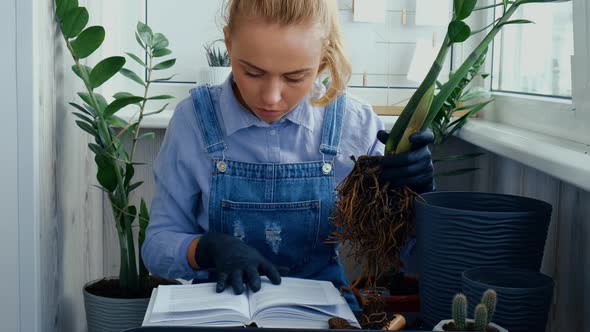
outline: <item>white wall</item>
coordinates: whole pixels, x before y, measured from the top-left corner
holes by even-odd
[[[0,299],[0,319],[7,330],[18,331],[20,326],[20,308],[19,279],[20,275],[18,250],[19,246],[18,211],[18,146],[13,142],[17,142],[18,133],[16,125],[17,119],[17,109],[16,68],[17,64],[16,55],[16,5],[15,1],[2,1],[0,5],[0,37],[12,52],[6,52],[0,71],[0,97],[4,104],[2,115],[5,121],[12,124],[0,131],[0,141],[2,145],[3,157],[0,166],[0,192],[0,210],[3,211],[2,232],[0,232],[0,270],[4,272],[4,280],[0,285],[0,291],[3,295]]]

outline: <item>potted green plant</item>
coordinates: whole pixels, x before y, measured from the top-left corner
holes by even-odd
[[[468,305],[466,296],[462,294],[458,294],[453,298],[452,305],[452,319],[444,320],[440,322],[433,329],[433,331],[473,331],[496,332],[509,332],[504,328],[499,326],[491,321],[494,315],[497,302],[497,296],[495,290],[489,289],[484,292],[480,303],[475,308],[474,319],[467,319],[467,305]]]
[[[223,42],[223,39],[218,39],[204,45],[205,53],[209,66],[207,72],[207,83],[214,85],[218,85],[224,82],[225,80],[231,72],[231,63],[229,55],[226,49],[222,51],[219,47],[214,46],[218,42]]]
[[[392,268],[400,270],[400,253],[410,234],[415,233],[414,214],[414,203],[421,198],[409,188],[392,188],[387,185],[381,185],[378,180],[381,170],[379,157],[361,156],[355,159],[355,164],[350,174],[338,185],[337,192],[338,199],[334,216],[335,236],[341,243],[347,243],[350,249],[350,256],[364,267],[360,277],[369,280],[378,280],[381,275]],[[430,128],[445,104],[469,74],[472,69],[483,57],[494,38],[504,27],[515,24],[528,24],[532,21],[521,19],[510,20],[520,6],[532,3],[543,3],[560,2],[564,0],[506,0],[476,8],[477,0],[455,0],[453,17],[449,25],[441,48],[433,64],[425,78],[411,98],[390,132],[385,148],[385,155],[404,153],[410,149],[409,136],[418,131]],[[487,33],[473,51],[450,77],[446,83],[437,86],[437,80],[443,68],[447,55],[454,44],[464,42],[472,36],[479,33]],[[503,9],[498,18],[483,28],[473,31],[466,21],[474,11],[495,10],[499,7]],[[460,125],[469,119],[469,115],[458,121]],[[422,280],[425,276],[421,275],[420,288],[422,293]],[[425,302],[421,296],[421,305]]]
[[[88,144],[88,148],[94,155],[97,171],[98,188],[104,191],[110,202],[120,246],[120,269],[118,277],[107,277],[89,282],[83,289],[88,327],[88,331],[116,331],[141,325],[152,289],[161,283],[170,283],[150,276],[143,263],[139,249],[145,237],[145,230],[149,221],[148,209],[142,197],[138,203],[132,193],[143,183],[134,179],[135,167],[143,164],[137,162],[135,154],[139,140],[154,138],[154,133],[139,134],[141,121],[146,117],[163,111],[167,105],[156,111],[146,112],[148,101],[173,99],[170,95],[149,96],[149,89],[152,82],[171,78],[154,78],[155,72],[173,67],[175,59],[156,61],[171,54],[166,37],[160,33],[153,33],[149,27],[141,22],[137,23],[136,40],[147,56],[145,63],[138,54],[126,53],[130,58],[145,68],[147,75],[145,80],[131,70],[124,68],[127,59],[122,56],[112,56],[99,61],[93,66],[81,62],[99,49],[105,38],[105,29],[101,26],[88,26],[89,16],[87,9],[79,6],[77,0],[56,0],[56,16],[66,46],[73,60],[72,70],[83,83],[85,91],[77,93],[82,102],[71,104],[78,127],[93,137],[93,142]],[[120,73],[143,87],[143,94],[139,96],[126,92],[116,93],[110,102],[96,90],[117,74]],[[135,116],[129,123],[116,115],[125,106],[134,106],[137,110]],[[135,237],[131,228],[139,223],[139,235]],[[126,142],[131,142],[129,151]]]

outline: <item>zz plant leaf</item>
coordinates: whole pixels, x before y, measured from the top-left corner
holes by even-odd
[[[83,7],[78,7],[70,10],[62,21],[61,26],[64,36],[68,38],[74,38],[79,35],[86,26],[89,20],[89,15],[87,9]]]
[[[83,59],[89,56],[93,53],[100,47],[104,40],[105,36],[105,31],[103,27],[99,26],[93,26],[88,28],[81,32],[75,40],[71,42],[72,48],[75,56],[80,59]]]
[[[98,87],[115,75],[124,65],[126,61],[124,57],[118,56],[114,56],[105,59],[101,61],[94,67],[90,73],[90,84],[93,89]]]

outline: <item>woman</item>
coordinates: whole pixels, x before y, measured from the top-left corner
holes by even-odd
[[[152,273],[162,277],[217,281],[218,293],[231,284],[236,294],[241,294],[247,285],[253,292],[261,288],[260,275],[265,275],[275,284],[281,283],[279,274],[332,281],[336,287],[348,284],[337,256],[337,246],[325,242],[331,231],[329,218],[334,206],[335,186],[352,170],[353,162],[349,156],[382,155],[387,134],[382,123],[369,106],[343,94],[351,72],[350,65],[343,51],[336,0],[230,0],[227,5],[228,13],[224,34],[227,49],[231,58],[233,74],[220,86],[202,86],[191,91],[191,97],[180,102],[170,123],[154,167],[156,192],[151,209],[151,220],[142,250],[145,264]],[[412,136],[413,150],[406,154],[383,158],[383,180],[398,185],[407,185],[422,193],[433,189],[432,162],[427,145],[432,142],[432,133],[420,132]],[[318,75],[329,71],[331,82],[326,90],[318,83]],[[349,303],[356,307],[352,294],[345,294]],[[207,276],[207,269],[215,270],[215,275]]]

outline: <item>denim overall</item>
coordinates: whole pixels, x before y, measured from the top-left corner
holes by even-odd
[[[336,244],[327,244],[326,240],[333,230],[329,218],[334,209],[335,181],[333,162],[338,152],[346,98],[342,94],[336,101],[326,107],[319,150],[324,159],[317,161],[288,164],[274,163],[246,163],[225,158],[224,152],[227,147],[221,127],[211,100],[208,85],[190,90],[203,141],[212,160],[211,169],[212,179],[209,208],[209,230],[234,235],[256,249],[277,267],[288,268],[287,276],[330,281],[338,288],[348,284],[342,266],[338,261]],[[358,309],[356,301],[349,291],[343,294],[353,310]]]

